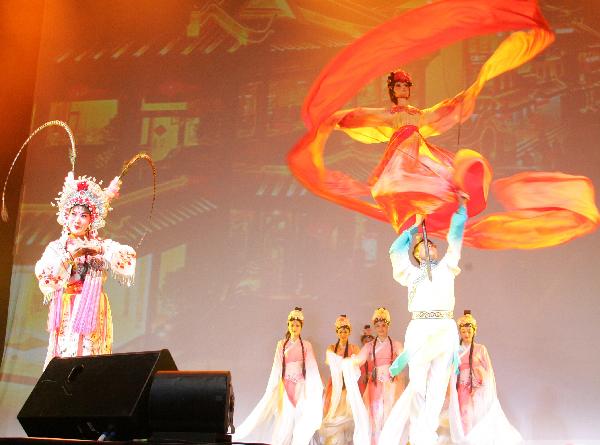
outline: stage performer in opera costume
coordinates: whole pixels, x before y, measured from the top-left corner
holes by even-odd
[[[335,322],[336,334],[339,340],[334,344],[329,345],[326,352],[326,363],[329,367],[331,376],[325,390],[323,420],[320,432],[322,445],[347,445],[352,444],[352,440],[354,427],[351,409],[346,399],[346,386],[342,374],[342,359],[357,355],[360,351],[359,346],[348,342],[352,327],[350,321],[346,315],[340,315]]]
[[[475,336],[477,332],[477,323],[470,311],[465,311],[465,315],[457,320],[460,338],[459,359],[459,374],[456,389],[457,389],[461,420],[465,437],[464,443],[483,445],[515,445],[522,442],[522,438],[518,431],[510,424],[502,409],[497,396],[496,385],[493,368],[487,349],[483,344],[475,343]]]
[[[248,416],[236,430],[235,439],[242,440],[251,435],[257,440],[265,441],[274,445],[308,445],[321,425],[323,410],[323,386],[311,343],[301,338],[304,318],[301,308],[296,308],[289,313],[287,321],[287,331],[284,339],[278,341],[276,348],[270,375],[264,395]]]
[[[388,309],[381,307],[374,311],[372,322],[377,335],[374,340],[364,345],[357,356],[343,360],[342,368],[347,390],[347,400],[351,407],[354,423],[354,432],[353,439],[354,445],[372,445],[383,444],[379,437],[382,428],[394,404],[406,386],[406,380],[403,374],[394,377],[390,375],[389,368],[392,363],[403,351],[403,346],[401,342],[393,340],[388,334],[391,318]],[[360,367],[365,363],[367,370],[368,382],[362,398],[357,384],[361,374]]]
[[[22,150],[39,131],[50,126],[61,126],[68,134],[71,144],[70,154],[72,169],[66,176],[62,190],[53,204],[57,209],[57,221],[62,227],[61,237],[48,244],[41,258],[35,265],[35,274],[44,297],[44,303],[49,305],[48,325],[49,341],[44,369],[53,357],[71,357],[112,353],[113,325],[108,295],[102,289],[108,272],[122,284],[129,286],[133,284],[136,264],[136,251],[131,247],[99,236],[98,230],[105,226],[107,215],[111,209],[110,204],[118,195],[122,177],[137,160],[144,159],[150,163],[155,179],[156,171],[150,157],[144,153],[138,154],[128,162],[120,175],[114,178],[106,189],[94,178],[86,176],[74,177],[74,168],[76,153],[73,135],[69,127],[63,121],[50,121],[37,128],[24,143],[13,162],[13,166]],[[7,217],[3,194],[3,219]]]

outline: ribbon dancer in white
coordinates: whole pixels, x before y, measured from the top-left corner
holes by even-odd
[[[436,245],[429,241],[432,280],[428,279],[424,262],[425,250],[422,239],[417,240],[411,252],[421,267],[414,266],[410,261],[409,254],[412,238],[417,232],[423,218],[418,216],[414,225],[402,233],[392,244],[390,251],[394,279],[408,288],[408,309],[412,314],[412,319],[407,328],[405,339],[405,350],[390,368],[392,376],[399,372],[408,364],[410,382],[406,390],[398,401],[381,433],[381,441],[386,444],[405,443],[409,437],[411,445],[431,445],[436,444],[440,416],[452,371],[457,364],[458,337],[453,317],[455,303],[454,288],[454,279],[460,272],[458,265],[461,253],[463,231],[468,216],[464,204],[465,194],[459,193],[459,206],[452,218],[447,237],[448,251],[439,261]],[[411,425],[408,431],[405,427],[409,420]]]

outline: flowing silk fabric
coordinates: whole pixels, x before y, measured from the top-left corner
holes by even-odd
[[[308,131],[287,156],[290,169],[301,183],[318,196],[382,221],[389,221],[398,232],[411,224],[416,213],[427,213],[430,235],[441,237],[457,204],[453,193],[459,188],[472,196],[467,208],[472,218],[486,207],[492,172],[484,158],[472,151],[460,151],[455,155],[427,142],[425,138],[442,133],[471,116],[478,95],[488,80],[528,62],[553,42],[554,36],[540,12],[536,0],[441,0],[398,16],[374,29],[338,54],[324,69],[311,87],[301,111]],[[595,230],[600,220],[591,183],[585,178],[557,173],[524,173],[495,182],[493,188],[508,211],[471,221],[465,233],[465,244],[486,249],[520,248],[527,249],[556,245]],[[498,32],[511,32],[483,65],[475,81],[469,88],[423,112],[424,117],[418,128],[393,128],[354,122],[351,128],[343,124],[356,110],[336,111],[372,80],[413,60],[467,38]],[[357,179],[344,172],[331,170],[325,165],[324,152],[328,137],[334,129],[342,130],[355,140],[365,143],[391,142],[369,181]],[[403,167],[391,169],[389,165],[398,151],[403,156],[416,158],[412,171]],[[412,152],[402,145],[412,137],[418,139],[418,149]],[[375,182],[388,166],[388,180],[378,187]]]
[[[369,445],[371,442],[370,438],[371,436],[369,415],[358,386],[358,380],[360,377],[360,368],[352,358],[347,358],[342,361],[343,378],[346,383],[346,398],[351,407],[353,417],[354,425],[353,441],[354,445]]]
[[[331,375],[331,379],[325,394],[323,422],[320,431],[322,445],[344,445],[352,443],[353,425],[353,418],[346,397],[342,373],[342,367],[343,357],[328,349],[326,355],[326,361],[329,366]]]
[[[483,345],[475,344],[475,349],[473,355],[473,365],[475,378],[478,382],[473,392],[462,381],[457,385],[455,376],[454,382],[451,386],[452,391],[449,395],[447,418],[450,434],[446,433],[441,435],[438,445],[447,445],[457,443],[463,445],[516,445],[523,442],[521,435],[509,422],[501,407],[497,395],[495,378],[492,364],[486,349]],[[460,355],[460,369],[461,375],[469,376],[469,349],[465,349]]]
[[[306,377],[304,381],[298,383],[300,397],[295,407],[285,391],[281,376],[282,368],[283,340],[280,340],[277,345],[270,375],[265,392],[257,404],[245,420],[236,429],[235,440],[243,440],[252,434],[257,439],[277,445],[308,445],[321,423],[323,410],[322,399],[323,387],[318,368],[310,343],[305,340],[306,354]]]

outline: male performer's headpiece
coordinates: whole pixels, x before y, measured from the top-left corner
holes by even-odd
[[[345,328],[351,331],[351,325],[350,321],[345,314],[342,314],[336,319],[335,324],[336,331],[337,333],[340,329]]]
[[[304,320],[304,316],[301,307],[295,307],[295,309],[291,311],[290,312],[288,316],[288,322],[294,321],[295,320],[301,322],[302,324]]]
[[[464,315],[457,320],[457,324],[459,329],[462,327],[472,327],[474,333],[476,333],[477,329],[477,324],[476,320],[472,315],[470,310],[464,310]]]
[[[89,209],[91,220],[90,228],[94,233],[105,225],[105,220],[111,208],[110,204],[111,200],[117,197],[122,179],[132,165],[140,159],[145,159],[152,168],[153,176],[153,196],[149,219],[151,220],[156,193],[156,169],[150,156],[143,152],[139,153],[126,163],[119,176],[115,177],[106,189],[101,187],[102,181],[97,182],[96,178],[85,176],[80,176],[76,178],[74,173],[76,156],[76,148],[72,131],[66,123],[58,120],[54,120],[45,123],[34,130],[22,145],[14,159],[6,178],[2,195],[2,219],[7,222],[8,216],[5,204],[5,193],[9,176],[22,150],[26,147],[36,134],[47,127],[56,126],[63,128],[69,137],[70,144],[69,157],[71,165],[71,169],[65,178],[62,190],[51,205],[58,207],[57,220],[63,227],[63,232],[67,233],[68,215],[72,207],[80,205]],[[142,242],[145,232],[138,244]]]
[[[389,325],[391,321],[390,313],[389,312],[386,308],[382,307],[380,307],[375,310],[372,317],[372,322],[375,323],[382,321]]]

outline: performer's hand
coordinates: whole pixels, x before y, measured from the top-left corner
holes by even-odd
[[[416,214],[418,215],[415,215],[415,222],[413,226],[415,227],[419,227],[423,222],[425,219],[425,215],[420,214]]]
[[[75,243],[67,248],[68,252],[71,254],[72,258],[75,258],[86,255],[91,256],[99,255],[103,253],[102,247],[99,243],[95,242],[84,241]]]
[[[89,256],[93,256],[98,255],[100,251],[96,248],[81,247],[74,250],[71,254],[73,258],[75,258],[88,255]]]
[[[458,190],[457,192],[457,196],[458,200],[461,205],[464,205],[470,198],[469,194],[461,190]]]

